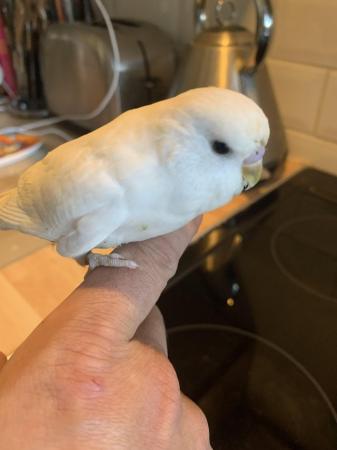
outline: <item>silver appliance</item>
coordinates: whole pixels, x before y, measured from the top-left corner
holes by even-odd
[[[103,125],[128,109],[139,107],[165,98],[172,83],[176,67],[175,52],[172,42],[166,35],[153,25],[137,22],[119,20],[113,21],[121,58],[119,67],[114,68],[112,50],[107,30],[103,26],[78,23],[53,24],[49,26],[41,42],[41,66],[47,104],[50,111],[55,114],[61,116],[88,114],[95,110],[107,92],[111,83],[114,69],[119,71],[119,86],[114,96],[101,114],[89,120],[74,120],[78,125],[91,130]]]
[[[234,90],[241,92],[256,101],[264,110],[270,121],[271,137],[268,146],[268,150],[264,159],[265,168],[272,170],[279,166],[285,158],[287,153],[287,146],[285,134],[266,66],[264,61],[272,33],[274,22],[270,0],[255,0],[257,14],[257,26],[256,35],[236,23],[236,7],[233,1],[220,0],[216,1],[216,17],[218,25],[214,28],[206,29],[205,24],[207,20],[206,6],[207,0],[196,0],[196,27],[199,32],[195,41],[184,58],[170,93],[172,96],[192,88],[207,86],[217,86]]]

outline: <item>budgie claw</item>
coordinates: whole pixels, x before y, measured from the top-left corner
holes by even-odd
[[[113,267],[124,268],[135,269],[139,266],[133,261],[129,260],[117,253],[113,252],[107,255],[100,254],[91,252],[87,256],[87,260],[89,267],[89,272],[93,270],[98,267]]]

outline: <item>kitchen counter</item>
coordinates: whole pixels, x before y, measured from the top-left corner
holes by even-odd
[[[31,156],[13,165],[8,165],[4,167],[0,167],[0,192],[11,188],[16,185],[16,181],[20,173],[36,161],[42,158],[47,152],[47,151],[56,147],[63,143],[64,141],[61,137],[53,134],[42,136],[43,145],[42,148]],[[19,127],[33,121],[34,120],[29,121],[26,119],[15,117],[5,112],[0,112],[0,130],[5,129],[3,128]],[[65,132],[74,138],[80,134],[71,129],[65,126],[58,126],[52,128]]]

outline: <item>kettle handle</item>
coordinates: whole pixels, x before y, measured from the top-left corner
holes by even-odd
[[[256,39],[257,47],[256,60],[255,69],[261,63],[265,56],[269,45],[274,25],[273,12],[271,2],[270,0],[255,0],[256,7],[257,13],[257,22]]]
[[[198,33],[204,29],[208,18],[207,16],[206,7],[207,0],[196,0],[195,3],[195,16],[196,32]]]

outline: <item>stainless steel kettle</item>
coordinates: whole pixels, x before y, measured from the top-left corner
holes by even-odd
[[[287,154],[287,146],[285,134],[264,59],[269,45],[274,23],[270,0],[255,0],[257,15],[257,26],[256,35],[241,26],[233,23],[236,15],[235,1],[218,0],[216,4],[216,17],[218,24],[215,28],[205,29],[205,24],[207,20],[206,7],[207,0],[198,0],[196,4],[196,25],[200,31],[182,63],[170,93],[172,96],[192,88],[207,86],[217,86],[234,90],[241,92],[251,98],[260,105],[270,120],[271,136],[268,146],[268,150],[264,159],[264,165],[266,169],[273,170],[283,162]]]

